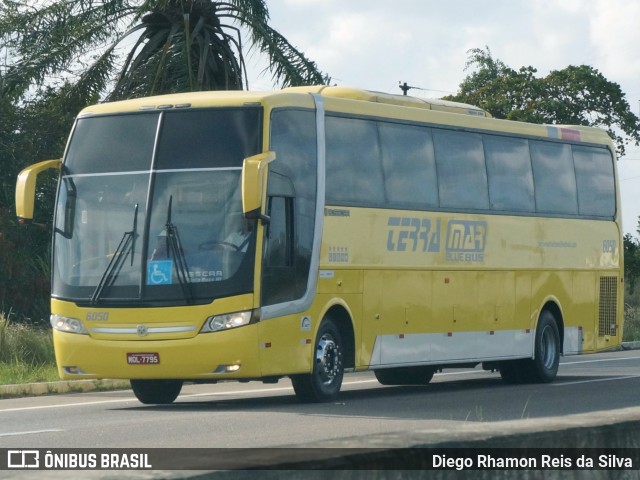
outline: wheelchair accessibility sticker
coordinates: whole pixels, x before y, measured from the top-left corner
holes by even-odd
[[[172,280],[173,260],[158,260],[148,262],[147,281],[147,285],[163,285],[172,284]]]

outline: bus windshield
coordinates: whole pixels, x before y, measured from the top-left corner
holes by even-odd
[[[243,159],[260,152],[260,128],[261,110],[257,108],[225,108],[221,109],[164,111],[80,118],[77,122],[65,158],[56,207],[53,273],[53,296],[93,305],[115,303],[154,305],[206,303],[216,298],[250,292],[253,286],[253,254],[255,247],[255,224],[243,218],[240,183]]]

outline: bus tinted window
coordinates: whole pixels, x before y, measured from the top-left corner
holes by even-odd
[[[537,212],[545,214],[566,214],[577,215],[578,211],[575,174],[570,145],[550,142],[530,141],[530,145],[535,187],[535,195]]]
[[[558,142],[451,130],[434,127],[339,117],[326,117],[327,167],[326,197],[328,203],[418,210],[431,209],[508,212],[547,215],[610,217],[615,216],[615,189],[611,156],[607,149],[566,144]]]
[[[573,146],[573,155],[575,166],[578,193],[579,211],[580,215],[612,217],[615,215],[615,190],[612,157],[607,150],[599,148]]]
[[[502,211],[535,212],[534,188],[529,149],[527,140],[504,137],[484,135],[484,147],[486,158],[488,177],[490,201],[492,210]]]
[[[388,123],[380,123],[379,127],[382,155],[382,162],[384,173],[386,199],[389,206],[419,209],[438,206],[438,198],[437,179],[431,129],[423,127]]]
[[[440,206],[444,208],[461,208],[477,210],[485,210],[489,209],[487,179],[482,140],[479,134],[463,132],[457,132],[434,129],[434,141],[437,165]]]
[[[244,158],[258,153],[260,144],[260,109],[256,108],[236,109],[198,110],[167,112],[163,124],[156,169],[230,167],[241,167]]]
[[[155,113],[81,118],[77,122],[65,161],[65,165],[68,175],[92,173],[144,171],[150,170],[159,114]]]
[[[341,203],[371,205],[382,205],[385,200],[381,160],[376,123],[372,121],[334,117],[329,116],[326,120],[326,190],[327,202],[337,204]]]

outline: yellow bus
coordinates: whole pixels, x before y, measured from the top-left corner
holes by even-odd
[[[620,345],[622,334],[622,235],[614,149],[605,131],[587,127],[538,125],[498,120],[475,106],[336,87],[293,87],[275,92],[205,92],[152,97],[87,107],[77,116],[63,160],[44,161],[20,172],[16,192],[17,215],[27,221],[33,217],[36,176],[45,169],[60,168],[53,237],[51,322],[59,374],[63,379],[126,378],[142,403],[173,403],[185,382],[215,382],[229,380],[275,382],[289,376],[301,401],[328,401],[337,398],[345,372],[371,370],[384,385],[427,384],[440,369],[481,364],[485,369],[498,370],[506,382],[550,382],[556,377],[560,355],[594,352]]]

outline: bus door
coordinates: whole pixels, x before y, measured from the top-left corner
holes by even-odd
[[[262,259],[260,342],[263,376],[293,369],[300,371],[310,368],[309,342],[313,331],[311,322],[320,320],[308,318],[305,312],[310,306],[315,296],[318,272],[319,250],[322,225],[322,204],[325,197],[318,186],[319,170],[317,147],[316,114],[314,110],[278,109],[271,113],[270,150],[276,153],[276,158],[269,166],[265,212],[268,219],[264,227]]]

